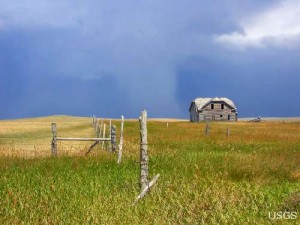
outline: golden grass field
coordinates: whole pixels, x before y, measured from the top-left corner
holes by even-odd
[[[58,142],[58,157],[51,157],[51,123],[56,121],[58,136],[69,137],[96,137],[91,118],[62,116],[0,121],[0,200],[0,224],[178,224],[300,224],[300,214],[295,220],[270,220],[267,213],[280,211],[299,212],[300,199],[300,123],[296,121],[264,121],[260,123],[238,122],[209,122],[210,131],[208,136],[205,135],[205,123],[192,123],[167,119],[159,120],[148,120],[148,131],[150,178],[158,173],[162,174],[156,185],[149,195],[134,207],[130,206],[139,191],[138,182],[139,138],[139,125],[137,120],[125,120],[123,161],[121,165],[116,164],[117,157],[115,153],[109,153],[97,146],[87,158],[84,154],[92,142]],[[120,120],[113,120],[113,124],[117,125],[117,136],[119,131]],[[228,126],[230,131],[229,137],[226,133]]]
[[[92,122],[91,118],[81,117],[59,116],[45,117],[0,121],[0,155],[5,156],[36,157],[51,156],[51,141],[52,137],[51,124],[53,122],[57,123],[58,136],[69,137],[95,137],[95,133],[92,127]],[[273,145],[276,143],[277,147],[284,151],[285,147],[299,143],[300,137],[300,121],[287,119],[282,121],[269,121],[261,123],[250,123],[246,121],[234,123],[210,123],[210,130],[209,139],[215,139],[217,145],[224,145],[234,143],[242,142],[255,144],[255,142],[259,143],[264,142]],[[157,132],[149,139],[153,138],[155,141],[160,140],[164,140],[164,142],[181,141],[196,141],[207,140],[205,133],[205,123],[195,124],[182,120],[163,118],[165,119],[149,119],[150,133],[152,128]],[[59,142],[59,150],[61,155],[79,155],[84,152],[90,146],[91,142]],[[138,119],[129,119],[128,122],[133,124],[135,130],[129,126],[130,133],[125,132],[125,142],[126,148],[131,145],[138,146],[138,135],[139,129],[138,124],[134,124]],[[231,131],[228,139],[226,132],[227,126]],[[120,121],[114,120],[118,128]],[[168,122],[170,130],[166,127]],[[105,124],[109,124],[108,118]],[[169,136],[167,131],[171,131]],[[176,132],[173,132],[175,128]]]

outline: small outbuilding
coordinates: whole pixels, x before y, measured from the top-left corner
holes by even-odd
[[[197,98],[191,102],[189,110],[190,114],[190,121],[192,122],[209,121],[237,121],[238,113],[237,114],[237,109],[235,105],[232,100],[229,99],[224,97],[220,98],[216,97],[214,98]]]

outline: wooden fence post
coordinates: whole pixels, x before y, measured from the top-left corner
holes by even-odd
[[[147,111],[145,110],[141,112],[141,116],[139,117],[140,129],[140,135],[141,139],[140,148],[140,182],[141,190],[144,190],[148,184],[148,152],[147,133]]]
[[[121,118],[121,122],[120,135],[120,142],[118,148],[118,158],[117,163],[120,164],[121,162],[122,156],[123,140],[123,135],[124,121],[124,117],[122,114]]]
[[[147,114],[146,110],[145,110],[141,112],[141,116],[139,117],[140,127],[141,142],[140,157],[140,173],[141,171],[140,177],[141,191],[140,195],[136,198],[132,205],[135,205],[139,200],[143,198],[150,189],[156,182],[158,178],[160,175],[158,174],[154,177],[152,181],[148,182],[148,161],[149,161],[147,149],[147,121]]]
[[[57,136],[56,123],[52,123],[51,125],[52,129],[52,132],[53,136],[51,145],[52,149],[51,151],[53,156],[56,156],[57,154],[57,139],[56,141]]]
[[[114,125],[112,125],[111,134],[111,141],[112,151],[115,152],[117,147],[116,134],[116,126]]]
[[[102,138],[105,138],[106,129],[106,125],[104,122],[103,129],[103,134]],[[101,146],[103,150],[104,146],[104,140],[102,143],[102,146]]]
[[[99,120],[97,120],[96,127],[96,137],[99,137],[100,128],[99,125]]]
[[[103,118],[100,118],[102,119],[98,119],[100,120],[99,129],[99,133],[98,137],[101,138],[103,130]],[[100,145],[102,146],[100,141],[99,144]]]
[[[101,137],[103,130],[103,119],[102,117],[100,124],[99,137]]]
[[[93,126],[95,127],[96,122],[96,118],[93,114]]]
[[[111,139],[111,135],[112,123],[111,118],[109,121],[109,136]]]
[[[109,123],[109,128],[108,133],[110,140],[111,138],[111,136],[112,122],[110,118]],[[108,148],[109,151],[112,151],[111,141],[107,144],[109,145]]]
[[[100,126],[101,125],[97,124],[96,135],[96,137],[100,137]]]
[[[208,123],[206,123],[205,132],[208,137],[209,134],[209,127]]]
[[[230,130],[228,126],[227,128],[227,136],[228,138],[230,134]]]

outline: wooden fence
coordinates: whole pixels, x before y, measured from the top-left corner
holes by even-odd
[[[149,183],[148,176],[149,172],[148,163],[149,165],[148,149],[147,128],[147,111],[145,110],[141,112],[141,116],[139,117],[140,129],[140,180],[140,185],[141,193],[137,196],[132,205],[134,205],[148,193],[151,188],[156,182],[160,175],[161,174],[157,174]]]
[[[106,132],[106,125],[103,118],[101,119],[97,119],[94,115],[92,118],[92,124],[95,130],[96,136],[96,137],[83,138],[73,137],[58,137],[57,134],[57,127],[56,123],[52,123],[51,128],[52,126],[52,133],[53,135],[51,145],[51,152],[53,156],[57,156],[57,142],[60,141],[90,141],[94,142],[89,148],[85,155],[89,154],[94,147],[99,143],[101,143],[102,150],[104,147],[104,143],[108,143],[110,144],[109,149],[109,151],[115,152],[119,147],[118,158],[118,163],[120,163],[122,154],[123,136],[124,119],[123,115],[121,121],[120,143],[121,144],[117,145],[116,130],[116,126],[111,124],[113,123],[109,119],[109,131],[107,135]]]
[[[120,135],[120,140],[119,145],[117,145],[116,132],[116,126],[112,124],[110,119],[109,124],[109,135],[107,138],[106,131],[106,125],[103,118],[98,120],[94,115],[92,118],[92,124],[95,130],[96,136],[95,138],[83,138],[61,137],[57,137],[57,128],[56,123],[52,123],[52,131],[53,135],[52,142],[52,155],[57,156],[57,141],[92,141],[94,142],[90,147],[86,153],[86,155],[91,151],[94,146],[101,142],[103,147],[104,142],[110,143],[111,147],[111,151],[115,153],[118,148],[118,156],[117,163],[119,164],[121,163],[123,144],[123,137],[124,119],[123,115],[121,118]],[[148,164],[149,164],[148,150],[147,129],[147,112],[144,110],[139,118],[140,128],[140,174],[139,178],[140,186],[140,193],[135,199],[132,205],[134,205],[148,193],[151,188],[157,181],[160,175],[158,174],[149,182],[148,176],[149,172]]]

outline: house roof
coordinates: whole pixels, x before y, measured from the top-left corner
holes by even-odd
[[[223,101],[233,108],[236,109],[236,107],[232,100],[229,99],[225,97],[217,98],[219,97],[216,97],[212,98],[196,98],[192,103],[194,102],[197,108],[200,109],[207,105],[211,102],[218,102]]]

